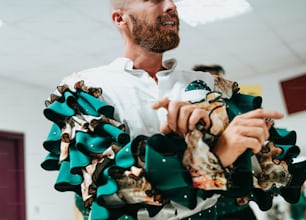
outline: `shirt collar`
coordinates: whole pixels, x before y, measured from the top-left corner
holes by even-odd
[[[163,61],[162,65],[164,69],[164,70],[158,72],[157,75],[159,76],[163,76],[167,75],[172,72],[175,68],[177,64],[177,63],[176,59],[172,58],[170,59],[166,59],[168,60]]]
[[[143,70],[137,69],[133,69],[133,61],[127,58],[121,57],[122,58],[118,58],[111,63],[111,65],[115,68],[119,70],[123,69],[123,70],[132,74],[142,74],[146,72]],[[159,70],[158,75],[164,75],[173,71],[177,64],[177,63],[176,59],[172,58],[173,59],[168,59],[164,61],[163,61],[162,65],[165,70],[160,71]]]

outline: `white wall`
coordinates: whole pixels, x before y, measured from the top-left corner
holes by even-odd
[[[27,220],[70,220],[74,219],[73,212],[73,194],[70,192],[63,193],[56,191],[53,187],[57,176],[55,172],[46,171],[41,168],[40,164],[46,156],[46,152],[42,146],[42,142],[47,136],[50,124],[44,117],[42,113],[44,106],[44,100],[51,92],[47,90],[1,78],[0,81],[0,98],[1,102],[0,113],[0,131],[20,132],[24,134],[25,138],[25,164],[26,204]]]
[[[42,113],[44,106],[44,101],[51,91],[45,89],[23,84],[13,81],[5,79],[0,79],[0,96],[1,100],[0,117],[0,130],[16,132],[21,132],[25,134],[25,163],[27,220],[69,220],[74,219],[72,206],[73,202],[73,192],[68,192],[62,193],[56,191],[53,187],[57,173],[43,170],[40,165],[46,155],[46,151],[42,148],[42,143],[48,133],[50,124],[44,117]],[[281,79],[287,78],[306,71],[306,66],[296,69],[267,75],[262,77],[236,80],[242,85],[253,84],[261,84],[263,89],[264,107],[270,109],[276,109],[286,114],[285,107],[279,85]],[[297,131],[298,137],[297,145],[301,147],[302,152],[306,155],[306,140],[305,136],[306,126],[306,111],[292,115],[286,115],[285,119],[277,121],[277,125],[291,130],[293,129]],[[300,100],[305,102],[305,94],[301,94]]]

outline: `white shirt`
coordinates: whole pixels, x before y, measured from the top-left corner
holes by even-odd
[[[203,80],[210,88],[214,89],[214,79],[210,74],[201,72],[189,71],[181,71],[175,70],[176,60],[172,59],[164,62],[163,65],[166,69],[157,73],[158,85],[148,73],[142,70],[137,70],[133,69],[133,62],[126,58],[118,58],[108,65],[86,70],[70,75],[63,80],[61,84],[67,84],[73,89],[74,83],[82,79],[88,87],[99,87],[103,89],[102,98],[107,104],[112,105],[115,109],[114,119],[126,124],[131,138],[141,134],[149,136],[159,132],[160,125],[164,122],[167,113],[164,109],[154,110],[151,107],[153,103],[162,98],[167,97],[174,100],[183,100],[187,101],[184,90],[188,84],[197,79]]]
[[[118,58],[108,65],[82,71],[71,75],[65,78],[62,82],[72,88],[77,81],[84,80],[86,87],[97,87],[102,88],[102,98],[107,104],[111,105],[115,108],[114,119],[126,124],[131,138],[134,138],[139,135],[145,135],[150,136],[159,132],[160,125],[165,121],[167,112],[163,109],[153,110],[151,106],[158,100],[165,97],[175,100],[181,100],[188,101],[185,90],[188,85],[195,80],[203,80],[213,91],[214,87],[214,78],[208,73],[189,71],[179,71],[175,69],[176,65],[176,60],[172,59],[164,62],[162,66],[166,69],[157,73],[158,85],[148,73],[143,70],[137,70],[133,69],[133,62],[126,58]],[[173,202],[166,206],[154,217],[149,219],[181,219],[199,212],[213,206],[216,202],[219,195],[215,195],[204,200],[198,197],[197,207],[192,210]],[[142,219],[150,218],[143,212],[138,212]]]

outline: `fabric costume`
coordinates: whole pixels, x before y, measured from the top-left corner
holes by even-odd
[[[250,158],[255,155],[247,151],[235,162],[234,166],[225,168],[219,163],[219,159],[210,150],[229,122],[238,114],[261,107],[261,98],[245,96],[238,94],[239,89],[236,83],[196,72],[180,72],[175,70],[176,60],[169,60],[162,63],[165,69],[157,74],[158,84],[143,70],[133,70],[133,62],[125,58],[119,58],[109,65],[83,71],[65,78],[46,102],[44,116],[52,122],[50,133],[42,145],[49,153],[41,165],[45,170],[60,170],[55,185],[57,191],[72,191],[82,196],[85,206],[91,209],[89,219],[183,219],[187,218],[212,219],[216,217],[214,206],[220,194],[241,199],[242,203],[246,203],[250,200],[256,201],[263,210],[268,208],[274,193],[282,194],[288,201],[295,202],[298,193],[297,189],[305,179],[305,175],[292,175],[305,170],[305,162],[292,165],[292,158],[299,154],[299,148],[295,145],[294,132],[285,130],[285,134],[280,134],[270,121],[273,140],[268,141],[263,153],[256,155],[256,160]],[[160,125],[166,119],[166,111],[162,109],[156,111],[151,109],[151,105],[163,96],[170,99],[189,101],[198,107],[211,112],[210,116],[212,125],[208,131],[204,130],[204,125],[199,122],[196,129],[188,133],[184,139],[175,135],[163,135],[158,133]],[[253,160],[256,164],[256,172],[253,171]]]
[[[299,199],[297,203],[293,204],[290,204],[290,215],[292,219],[297,220],[303,220],[305,219],[306,203],[306,193],[305,189],[304,189],[301,194]]]
[[[255,214],[253,210],[249,205],[248,203],[247,203],[243,205],[239,205],[236,198],[228,197],[221,195],[216,205],[216,211],[218,216],[217,219],[220,220],[236,219],[237,220],[244,219],[253,220],[257,219]]]

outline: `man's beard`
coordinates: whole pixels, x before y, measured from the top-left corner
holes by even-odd
[[[167,19],[169,16],[159,16],[155,24],[155,25],[150,24],[147,22],[140,21],[140,20],[135,18],[134,16],[130,15],[130,17],[133,23],[133,27],[132,34],[134,38],[135,43],[144,48],[152,52],[161,53],[176,48],[179,44],[180,39],[177,31],[167,30],[161,30],[160,26],[161,26],[163,20]],[[179,21],[176,16],[177,20],[177,27],[179,27]]]

